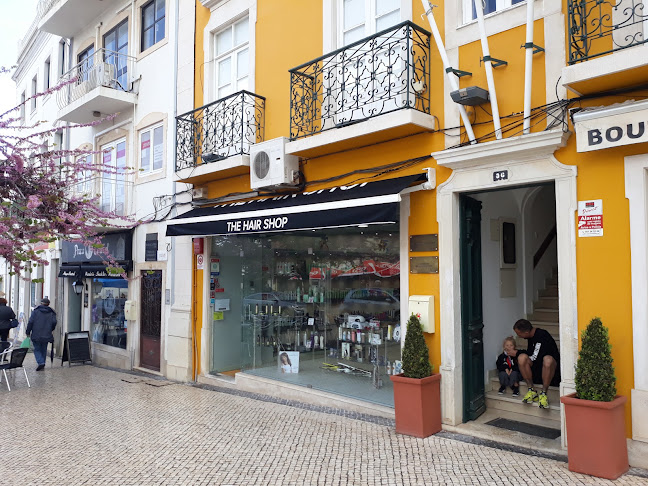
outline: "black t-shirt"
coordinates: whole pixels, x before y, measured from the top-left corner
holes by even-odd
[[[526,352],[530,357],[531,361],[541,363],[544,356],[551,355],[558,363],[560,358],[557,344],[549,332],[540,328],[535,328],[534,336],[528,338],[528,346]]]

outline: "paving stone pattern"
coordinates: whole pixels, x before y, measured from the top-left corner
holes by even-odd
[[[569,472],[564,462],[490,447],[453,438],[451,433],[422,440],[396,435],[391,421],[332,409],[300,405],[294,402],[277,403],[277,399],[167,382],[162,386],[152,386],[154,379],[92,366],[61,367],[57,359],[42,372],[36,372],[31,354],[26,363],[32,386],[29,390],[21,373],[10,379],[12,392],[0,387],[0,419],[2,424],[0,484],[15,485],[441,485],[515,485],[519,484],[556,485],[594,484],[647,485],[648,478],[627,474],[614,483]]]

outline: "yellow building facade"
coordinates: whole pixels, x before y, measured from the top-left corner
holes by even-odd
[[[194,111],[177,117],[176,179],[193,185],[193,209],[170,222],[167,235],[193,238],[192,326],[194,378],[319,403],[330,403],[386,416],[394,416],[389,375],[399,370],[401,345],[407,318],[412,312],[422,313],[433,371],[441,373],[443,423],[450,429],[488,435],[485,418],[512,416],[561,431],[561,437],[542,446],[561,448],[566,443],[559,397],[573,392],[580,333],[595,315],[609,328],[619,395],[627,396],[626,425],[631,463],[641,465],[648,446],[648,360],[641,351],[648,346],[646,235],[647,136],[644,101],[647,64],[642,20],[612,17],[634,36],[630,43],[604,29],[587,37],[587,14],[570,1],[535,1],[531,12],[526,3],[485,2],[483,32],[471,1],[447,3],[428,10],[427,2],[404,0],[253,0],[231,1],[196,0]],[[521,404],[519,397],[497,395],[495,360],[515,322],[522,317],[551,333],[560,348],[561,385],[551,388],[548,410]],[[452,101],[453,77],[463,104]],[[533,20],[532,42],[528,42],[530,16]],[[431,34],[438,27],[442,46]]]

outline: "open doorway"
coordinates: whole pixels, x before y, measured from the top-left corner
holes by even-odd
[[[556,230],[556,199],[554,182],[460,194],[461,326],[463,365],[463,421],[476,420],[483,423],[493,423],[514,426],[513,422],[553,429],[557,438],[560,434],[560,392],[558,386],[549,389],[549,409],[541,409],[535,404],[521,403],[529,385],[521,381],[518,396],[513,396],[511,387],[499,393],[500,384],[495,363],[498,355],[502,353],[504,337],[513,336],[518,349],[527,349],[527,341],[515,336],[512,327],[519,318],[527,318],[535,327],[548,330],[560,348],[560,321],[558,301],[558,260]]]

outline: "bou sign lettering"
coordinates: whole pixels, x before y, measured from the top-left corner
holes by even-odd
[[[604,115],[591,117],[574,123],[577,139],[577,152],[584,152],[639,143],[648,142],[648,104],[644,109],[604,116]],[[637,107],[628,107],[628,109]]]
[[[272,217],[241,220],[227,221],[227,233],[241,233],[261,231],[266,231],[279,230],[285,228],[288,222],[288,217],[284,216],[272,216]]]

